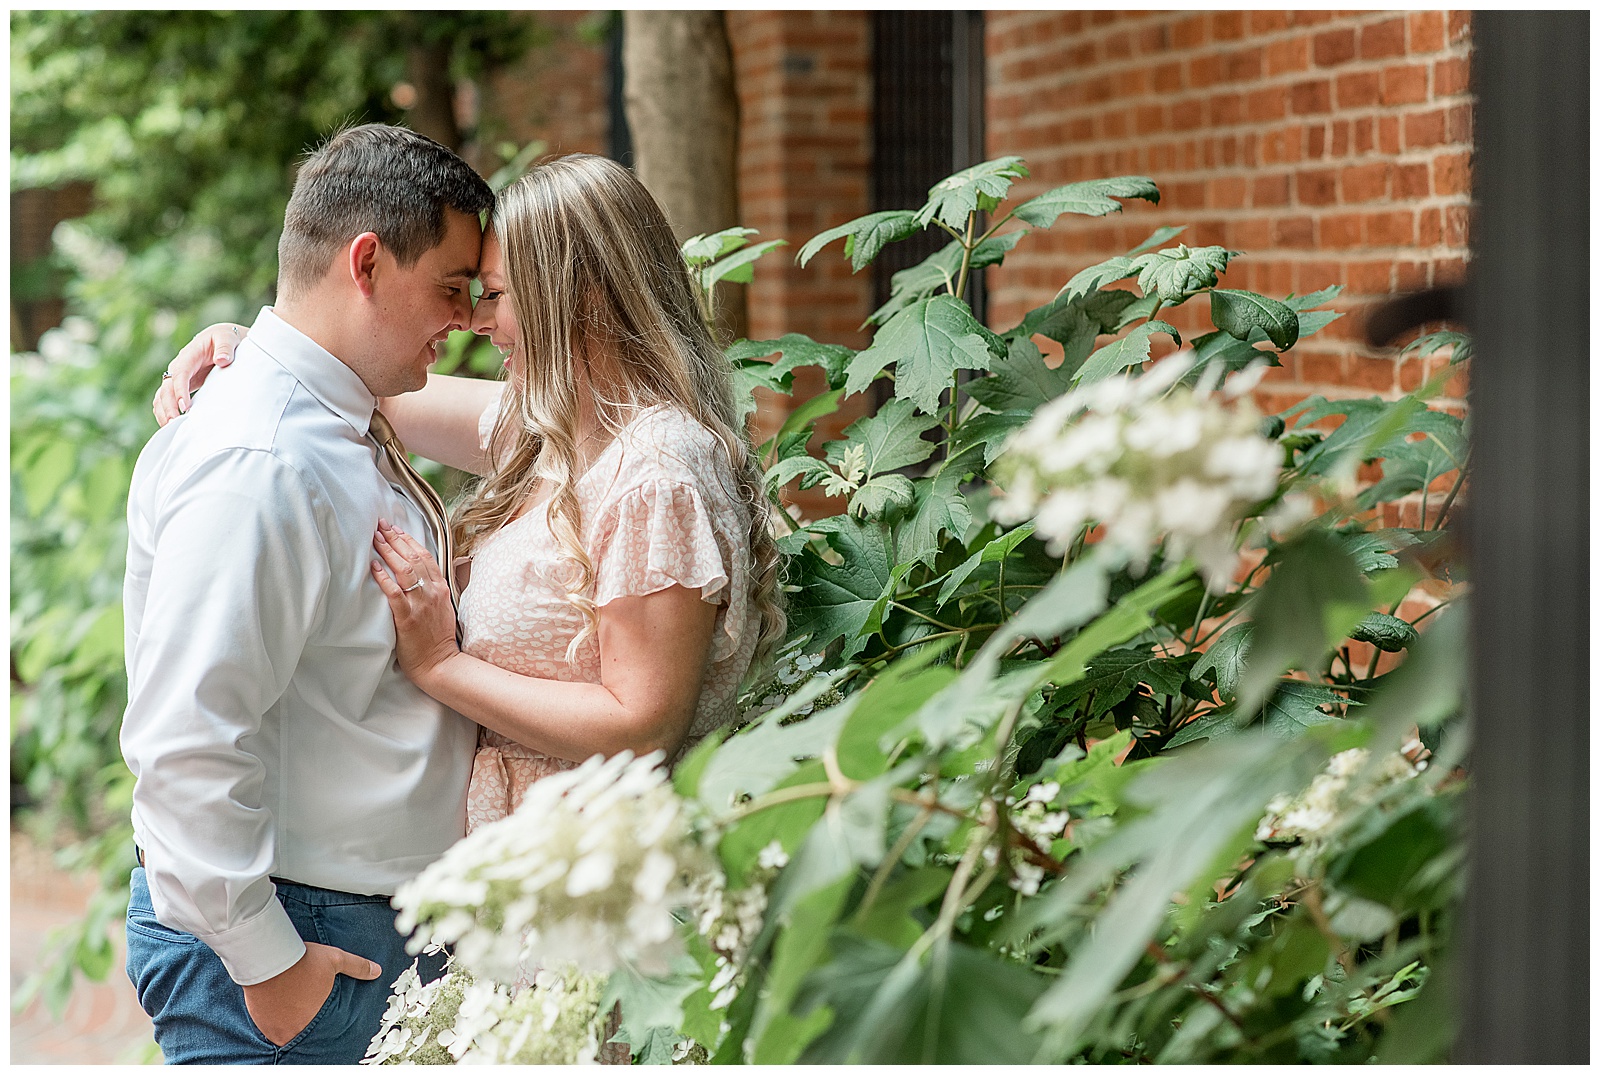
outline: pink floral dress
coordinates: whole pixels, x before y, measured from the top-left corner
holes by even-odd
[[[758,612],[749,598],[750,556],[746,515],[725,450],[714,434],[678,408],[662,405],[642,410],[603,451],[575,488],[582,515],[581,539],[595,571],[593,599],[599,608],[620,597],[647,595],[675,584],[701,589],[703,598],[719,605],[708,666],[685,748],[732,719],[737,691],[750,663],[759,631]],[[572,646],[587,621],[568,600],[563,582],[577,566],[562,556],[543,503],[538,503],[477,546],[459,606],[464,652],[525,676],[576,682],[600,683],[600,649],[595,634]],[[468,831],[508,815],[519,805],[533,781],[577,764],[540,753],[485,728],[481,730],[468,795]],[[495,415],[492,406],[479,425],[485,443]]]

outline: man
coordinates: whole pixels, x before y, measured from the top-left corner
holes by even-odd
[[[128,919],[128,970],[168,1063],[354,1063],[361,1058],[386,1006],[388,984],[410,963],[388,902],[394,891],[461,837],[476,726],[428,698],[397,671],[391,613],[369,570],[380,517],[422,536],[432,533],[428,511],[407,499],[370,431],[376,399],[422,388],[439,343],[471,320],[469,289],[481,250],[480,214],[494,201],[487,184],[447,148],[402,128],[370,125],[340,131],[304,163],[289,201],[280,249],[279,302],[261,312],[241,347],[257,352],[216,373],[185,419],[159,430],[139,457],[130,492],[125,611],[130,697],[120,742],[136,781],[132,815],[142,866],[134,871]]]

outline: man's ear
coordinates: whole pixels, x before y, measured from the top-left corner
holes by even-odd
[[[364,232],[353,239],[348,246],[346,253],[348,271],[352,280],[364,299],[370,299],[373,293],[374,279],[381,242],[374,232]]]

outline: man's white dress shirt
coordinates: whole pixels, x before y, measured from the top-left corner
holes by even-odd
[[[268,309],[263,310],[231,366],[214,371],[187,415],[157,432],[139,458],[132,480],[124,612],[130,699],[121,734],[122,753],[136,778],[132,818],[158,920],[209,944],[241,986],[265,981],[297,962],[305,946],[278,901],[271,877],[360,894],[391,894],[464,834],[466,793],[478,727],[416,689],[397,669],[392,612],[369,570],[378,518],[386,518],[432,547],[427,520],[379,470],[380,451],[367,435],[375,398],[355,372]]]

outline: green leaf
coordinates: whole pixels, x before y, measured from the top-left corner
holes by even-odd
[[[1133,259],[1133,269],[1137,272],[1140,289],[1147,296],[1157,295],[1165,303],[1177,303],[1190,292],[1215,286],[1217,275],[1225,270],[1230,259],[1238,253],[1219,246],[1191,248],[1181,244],[1177,248],[1150,252]]]
[[[1269,732],[1286,738],[1299,733],[1302,729],[1339,719],[1319,708],[1324,705],[1336,705],[1345,701],[1340,694],[1321,684],[1290,679],[1280,681],[1277,689],[1269,699],[1264,711],[1263,722]]]
[[[1281,351],[1290,348],[1299,337],[1300,323],[1295,311],[1283,303],[1264,297],[1253,292],[1215,288],[1210,291],[1211,317],[1216,327],[1242,341],[1248,341],[1255,332],[1260,331]]]
[[[749,284],[753,281],[753,263],[767,252],[777,247],[787,245],[787,240],[777,239],[744,248],[701,269],[701,287],[708,291],[720,281]]]
[[[1281,673],[1290,666],[1312,671],[1319,670],[1325,657],[1370,610],[1368,586],[1356,563],[1337,538],[1323,531],[1309,531],[1284,548],[1282,558],[1247,607],[1256,628],[1253,635],[1249,663],[1239,682],[1238,705],[1243,714],[1252,714],[1274,688]]]
[[[962,243],[952,241],[916,265],[892,274],[889,300],[867,317],[867,324],[884,324],[896,314],[917,301],[930,296],[941,287],[952,293],[959,275],[963,252]],[[999,263],[1027,232],[1017,231],[989,237],[982,241],[973,251],[969,265],[969,272]]]
[[[651,1028],[677,1029],[683,1018],[682,1002],[702,985],[699,967],[691,957],[680,956],[672,965],[669,975],[663,978],[645,977],[626,961],[621,961],[608,980],[600,1002],[601,1011],[607,1011],[619,1001],[622,1007],[622,1022],[630,1041],[644,1043]]]
[[[1058,299],[1070,301],[1094,293],[1107,284],[1134,276],[1139,270],[1134,258],[1117,256],[1081,271],[1073,276],[1058,294]]]
[[[1253,627],[1251,623],[1240,623],[1229,628],[1211,643],[1191,672],[1192,678],[1199,679],[1202,674],[1208,671],[1212,672],[1219,692],[1226,698],[1235,695],[1240,678],[1247,661]]]
[[[1174,238],[1186,230],[1186,226],[1164,226],[1156,230],[1145,240],[1128,252],[1127,257],[1131,259],[1139,255],[1162,245]]]
[[[1336,535],[1347,553],[1355,560],[1359,570],[1368,575],[1381,570],[1391,570],[1399,567],[1400,561],[1394,553],[1418,544],[1418,538],[1410,531],[1402,529],[1383,529],[1374,531],[1335,531]]]
[[[882,527],[875,523],[862,523],[847,517],[839,520],[826,540],[844,558],[840,565],[829,564],[809,548],[797,559],[799,592],[793,595],[790,608],[790,637],[795,638],[809,636],[812,650],[824,648],[837,638],[853,639],[861,630],[892,576],[887,539]]]
[[[928,202],[916,215],[917,224],[924,226],[937,219],[957,230],[963,230],[970,212],[991,210],[1006,196],[1014,179],[1028,176],[1029,172],[1021,157],[1006,156],[967,168],[937,183],[930,189]]]
[[[1426,489],[1438,478],[1461,468],[1466,463],[1468,448],[1462,419],[1439,411],[1424,409],[1415,413],[1402,433],[1386,442],[1377,449],[1384,459],[1382,480],[1362,492],[1357,499],[1358,506],[1364,510],[1378,503]],[[1415,433],[1424,433],[1423,439],[1414,442],[1408,438]]]
[[[1391,615],[1375,611],[1368,614],[1352,629],[1350,637],[1357,641],[1369,643],[1386,652],[1397,652],[1410,646],[1417,641],[1418,633],[1410,624]]]
[[[1124,176],[1075,183],[1056,188],[1019,205],[1013,212],[1017,217],[1037,227],[1046,228],[1051,227],[1063,212],[1097,217],[1121,211],[1122,205],[1112,198],[1138,198],[1156,204],[1160,199],[1159,192],[1153,180],[1140,176]]]
[[[956,671],[946,664],[929,665],[949,648],[946,644],[932,643],[887,665],[857,697],[861,700],[851,708],[835,744],[840,771],[853,780],[868,780],[888,771],[888,752],[895,744],[886,738],[906,717],[955,678]]]
[[[950,451],[958,456],[975,447],[982,446],[984,466],[991,465],[1004,449],[1012,434],[1026,424],[1032,415],[1028,411],[1007,411],[1000,413],[979,413],[968,418],[959,425],[950,440]]]
[[[804,1063],[937,1064],[1022,1064],[1032,1059],[1039,1040],[1021,1027],[1023,1016],[1048,985],[1045,978],[1016,963],[1003,961],[984,950],[957,943],[938,943],[927,960],[913,960],[897,949],[877,941],[841,933],[832,940],[838,956],[807,980],[800,1002],[801,1007],[826,1005],[835,1011],[834,1023],[800,1058]]]
[[[947,460],[931,480],[925,479],[915,484],[915,500],[911,515],[896,531],[896,547],[899,560],[931,565],[940,550],[940,536],[947,532],[959,540],[972,522],[972,511],[959,487],[977,468],[981,453],[969,449],[966,453]]]
[[[1015,411],[1030,412],[1071,388],[1073,375],[1079,363],[1066,361],[1054,369],[1046,366],[1039,348],[1025,336],[1009,341],[1006,355],[997,361],[988,375],[976,378],[963,385],[963,390],[990,410],[998,412]],[[1092,347],[1095,333],[1080,312],[1077,317],[1084,325],[1084,334],[1078,339],[1087,339],[1087,346]]]
[[[766,472],[765,478],[769,495],[797,478],[800,478],[800,488],[807,489],[833,476],[827,466],[812,456],[796,456],[782,460]]]
[[[1024,540],[1033,533],[1034,527],[1031,522],[1019,526],[993,539],[951,571],[936,597],[936,607],[943,607],[968,576],[982,564],[1004,560]]]
[[[858,355],[849,368],[845,389],[852,394],[863,391],[891,361],[895,366],[895,396],[912,401],[919,409],[931,415],[939,410],[939,395],[951,385],[956,369],[988,369],[994,356],[1004,352],[1003,342],[974,318],[965,303],[951,296],[943,295],[919,302],[898,314],[877,333],[870,347]]]
[[[819,418],[838,410],[840,398],[845,394],[843,389],[835,389],[817,395],[795,407],[790,413],[779,431],[769,443],[775,442],[782,444],[788,437],[799,432]],[[800,443],[803,451],[804,439]]]
[[[832,742],[854,703],[837,706],[792,723],[783,723],[787,716],[830,689],[841,673],[811,679],[779,708],[764,715],[759,722],[728,738],[706,763],[698,784],[698,798],[713,814],[725,812],[738,795],[762,795],[790,777],[800,768],[801,759],[815,758]]]
[[[757,228],[734,227],[714,233],[697,235],[684,242],[680,248],[683,257],[693,268],[743,247],[747,241],[745,237],[758,234]]]
[[[1401,350],[1399,357],[1404,357],[1414,352],[1423,355],[1428,355],[1444,347],[1448,346],[1452,348],[1450,362],[1453,366],[1472,358],[1474,347],[1471,337],[1463,333],[1452,331],[1441,331],[1427,334],[1408,344]]]
[[[1107,650],[1090,660],[1082,677],[1057,689],[1051,704],[1053,709],[1062,710],[1093,694],[1085,714],[1091,721],[1106,713],[1129,696],[1142,684],[1149,685],[1152,694],[1179,695],[1195,660],[1192,656],[1166,657],[1146,647]]]
[[[756,341],[740,339],[724,352],[738,371],[767,378],[762,381],[763,386],[786,393],[792,390],[792,370],[802,366],[816,366],[823,369],[831,387],[841,387],[845,369],[855,353],[852,349],[838,345],[820,343],[800,333],[789,333],[775,340]],[[775,353],[781,353],[779,360],[769,363],[755,361]]]
[[[863,518],[890,520],[900,517],[914,502],[914,488],[911,480],[900,474],[884,474],[869,479],[850,497],[847,510],[853,515]]]
[[[1341,425],[1302,453],[1299,462],[1300,471],[1309,475],[1326,475],[1343,465],[1353,471],[1355,463],[1378,458],[1396,434],[1404,431],[1415,416],[1426,409],[1415,396],[1407,396],[1395,401],[1388,401],[1375,397],[1330,401],[1319,395],[1308,398],[1287,413],[1300,412],[1294,428],[1301,429],[1320,419],[1341,414],[1345,419]]]
[[[872,261],[886,244],[908,238],[922,229],[926,223],[919,222],[915,212],[906,209],[872,213],[824,231],[806,243],[797,254],[796,261],[803,268],[825,246],[836,239],[846,238],[845,253],[850,258],[853,272],[858,272]]]
[[[1282,365],[1275,353],[1261,350],[1246,341],[1237,339],[1225,332],[1219,330],[1194,338],[1191,343],[1195,353],[1193,368],[1183,377],[1183,383],[1191,385],[1196,384],[1209,366],[1220,365],[1224,375],[1239,371],[1256,362],[1265,362],[1270,365]]]
[[[853,933],[905,950],[915,943],[923,932],[923,924],[911,913],[923,909],[932,901],[943,896],[951,879],[951,870],[939,867],[920,867],[902,871],[881,890],[872,904],[859,910],[850,920],[849,928]]]
[[[1157,332],[1165,333],[1178,343],[1182,342],[1177,330],[1165,321],[1146,321],[1132,330],[1126,335],[1095,351],[1072,378],[1077,383],[1093,383],[1149,360],[1151,348],[1151,336]]]
[[[631,1041],[634,1032],[624,1027],[610,1040],[629,1045],[632,1063],[642,1065],[664,1065],[673,1063],[674,1048],[682,1038],[676,1031],[665,1027],[653,1027],[645,1031],[643,1041]]]
[[[911,401],[897,398],[888,401],[874,414],[857,420],[844,430],[844,439],[831,442],[824,446],[825,455],[831,464],[838,466],[846,449],[853,445],[862,445],[866,451],[866,473],[868,477],[903,468],[926,460],[936,450],[933,442],[923,439],[922,434],[940,425],[937,415],[920,415]]]

